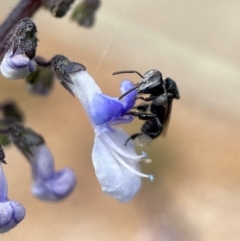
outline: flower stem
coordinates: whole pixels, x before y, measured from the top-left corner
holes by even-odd
[[[5,48],[7,39],[9,33],[16,24],[23,18],[27,17],[31,17],[38,9],[41,5],[42,4],[42,0],[21,0],[8,16],[5,20],[0,27],[0,55],[1,57],[4,52]]]

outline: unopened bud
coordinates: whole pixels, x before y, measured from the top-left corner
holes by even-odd
[[[75,0],[51,0],[49,6],[50,4],[50,9],[53,16],[61,18],[60,17],[66,16],[65,15],[68,11],[69,10],[71,5],[74,1]]]
[[[35,94],[42,95],[46,95],[50,93],[53,87],[54,80],[54,76],[51,68],[49,67],[42,67],[38,66],[37,70],[30,74],[26,79],[27,85],[27,89],[33,93]]]
[[[93,26],[95,21],[95,13],[97,9],[98,9],[100,5],[100,1],[98,0],[85,0],[76,7],[72,15],[72,19],[76,21],[79,25],[84,27],[89,28]]]

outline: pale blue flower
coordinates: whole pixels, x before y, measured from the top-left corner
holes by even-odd
[[[48,147],[44,144],[40,145],[30,149],[33,155],[28,155],[28,160],[29,158],[32,170],[33,181],[32,188],[32,194],[41,199],[49,201],[57,201],[62,199],[68,196],[72,192],[76,185],[76,177],[73,171],[69,168],[64,168],[59,171],[54,171],[54,160],[52,155]]]
[[[134,118],[130,115],[126,115],[127,112],[134,106],[136,99],[137,95],[137,91],[135,90],[126,95],[123,99],[123,101],[121,101],[117,98],[112,97],[99,93],[95,93],[91,101],[90,110],[90,114],[93,121],[96,125],[100,125],[105,124],[113,125],[131,122]],[[121,90],[122,95],[123,94],[134,87],[134,85],[131,81],[127,80],[124,80],[121,84],[120,88]]]
[[[1,162],[0,163],[0,233],[3,233],[8,231],[15,227],[16,225],[24,219],[26,211],[23,205],[16,201],[12,201],[8,199],[7,194],[8,196],[8,190],[7,181],[4,174]]]
[[[17,50],[13,55],[13,48],[10,48],[6,53],[1,63],[0,69],[3,76],[9,79],[15,80],[18,79],[22,79],[28,76],[31,72],[35,71],[37,65],[35,61],[26,56],[23,51],[19,48]]]
[[[54,159],[42,136],[37,133],[30,128],[26,128],[20,124],[12,125],[10,135],[12,141],[16,146],[28,160],[30,164],[32,172],[33,181],[32,188],[32,193],[37,197],[44,200],[51,201],[57,201],[62,199],[68,196],[72,192],[76,185],[76,178],[74,172],[69,168],[64,168],[59,171],[54,171]]]
[[[141,185],[141,177],[146,177],[153,181],[153,176],[140,173],[140,162],[146,159],[146,154],[137,155],[134,146],[133,141],[130,141],[128,146],[124,146],[125,141],[130,137],[120,128],[115,128],[111,126],[115,124],[125,123],[131,121],[132,117],[127,113],[130,108],[132,108],[135,102],[136,92],[131,93],[129,96],[126,96],[124,101],[122,102],[117,99],[103,95],[99,87],[88,73],[84,70],[71,72],[69,70],[66,77],[61,74],[64,72],[59,70],[64,69],[75,69],[74,66],[77,63],[69,62],[65,56],[56,56],[53,60],[53,68],[58,77],[62,80],[65,79],[63,86],[78,98],[82,104],[90,120],[92,126],[95,132],[95,136],[94,145],[92,153],[92,159],[96,175],[103,191],[112,197],[122,202],[130,201],[138,191]],[[128,81],[124,81],[121,86],[122,93],[132,88],[133,84]]]

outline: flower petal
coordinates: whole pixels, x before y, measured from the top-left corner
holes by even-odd
[[[0,233],[3,233],[8,231],[13,228],[20,222],[24,219],[26,211],[23,205],[16,201],[8,201],[6,202],[0,203]]]
[[[96,93],[93,97],[90,107],[90,112],[92,119],[96,125],[99,125],[104,124],[122,115],[123,111],[124,111],[124,107],[123,103],[118,100],[117,98],[113,98],[103,94]]]
[[[26,55],[21,53],[21,54],[12,55],[12,49],[10,49],[5,55],[2,61],[0,68],[2,75],[7,78],[15,80],[16,79],[20,79],[24,78],[36,69],[36,63],[34,60],[30,60]]]
[[[0,202],[4,202],[8,200],[7,196],[8,194],[8,190],[7,181],[4,173],[3,170],[1,162],[0,163]]]
[[[60,171],[53,174],[55,176],[48,180],[39,179],[34,181],[32,187],[31,192],[37,197],[43,200],[50,201],[58,201],[66,197],[72,192],[76,185],[76,178],[74,173],[71,169],[67,168],[65,168]]]
[[[31,163],[33,174],[33,179],[36,180],[40,179],[43,180],[47,180],[51,178],[54,172],[54,160],[52,155],[49,149],[45,144],[42,144],[38,146],[34,149],[33,156],[28,157],[31,159]]]
[[[109,122],[110,126],[115,125],[124,124],[132,122],[134,119],[134,117],[130,115],[124,115],[126,116],[119,117],[111,121],[110,120],[110,124]]]
[[[141,178],[131,172],[119,163],[112,154],[111,146],[107,146],[107,145],[101,137],[101,135],[96,136],[92,153],[92,157],[96,175],[99,182],[102,188],[102,191],[114,198],[122,202],[127,202],[131,200],[135,195],[139,189],[141,185]],[[116,128],[114,134],[114,142],[117,143],[116,141],[120,138],[120,140],[128,138],[128,136],[121,128]],[[136,160],[123,160],[134,169],[140,169],[139,164]],[[125,148],[129,151],[131,149],[130,153],[136,154],[131,145]],[[120,158],[124,158],[117,153],[116,153]],[[110,134],[112,132],[106,132]],[[109,138],[112,138],[111,134]]]
[[[125,111],[127,111],[133,107],[136,101],[137,94],[137,90],[134,90],[132,91],[125,96],[123,97],[124,103]],[[129,80],[125,80],[121,83],[120,87],[122,95],[123,94],[132,89],[135,87],[137,87]]]
[[[23,205],[16,201],[13,201],[9,200],[7,196],[8,192],[7,181],[3,171],[2,165],[0,162],[0,233],[3,233],[8,231],[17,225],[25,216],[26,211]]]
[[[66,197],[75,188],[76,184],[76,178],[74,173],[70,168],[65,168],[57,172],[54,171],[54,160],[52,155],[50,151],[46,145],[42,144],[42,145],[38,146],[34,152],[34,155],[31,161],[32,170],[33,174],[33,178],[32,193],[37,197],[44,200],[51,201],[55,201],[60,200]]]

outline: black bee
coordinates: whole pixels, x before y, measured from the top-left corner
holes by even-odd
[[[141,99],[147,102],[151,102],[151,104],[141,104],[135,107],[134,106],[135,111],[129,111],[127,114],[137,117],[141,120],[146,120],[141,129],[141,133],[132,134],[128,140],[127,138],[125,146],[129,140],[132,139],[138,138],[141,145],[144,145],[151,140],[157,138],[164,131],[166,133],[167,128],[170,118],[171,111],[172,107],[172,103],[173,99],[180,99],[179,92],[175,81],[170,78],[163,79],[160,71],[152,69],[148,71],[142,76],[139,72],[130,70],[131,71],[124,71],[114,72],[113,75],[125,73],[136,73],[142,78],[140,82],[132,89],[122,95],[119,99],[123,98],[127,94],[136,89],[139,94],[149,94],[149,97],[138,96],[137,99]],[[151,113],[145,113],[149,109]]]
[[[4,161],[5,157],[5,154],[3,149],[2,148],[1,143],[0,145],[0,162],[5,163],[3,164],[7,164],[5,160]]]

